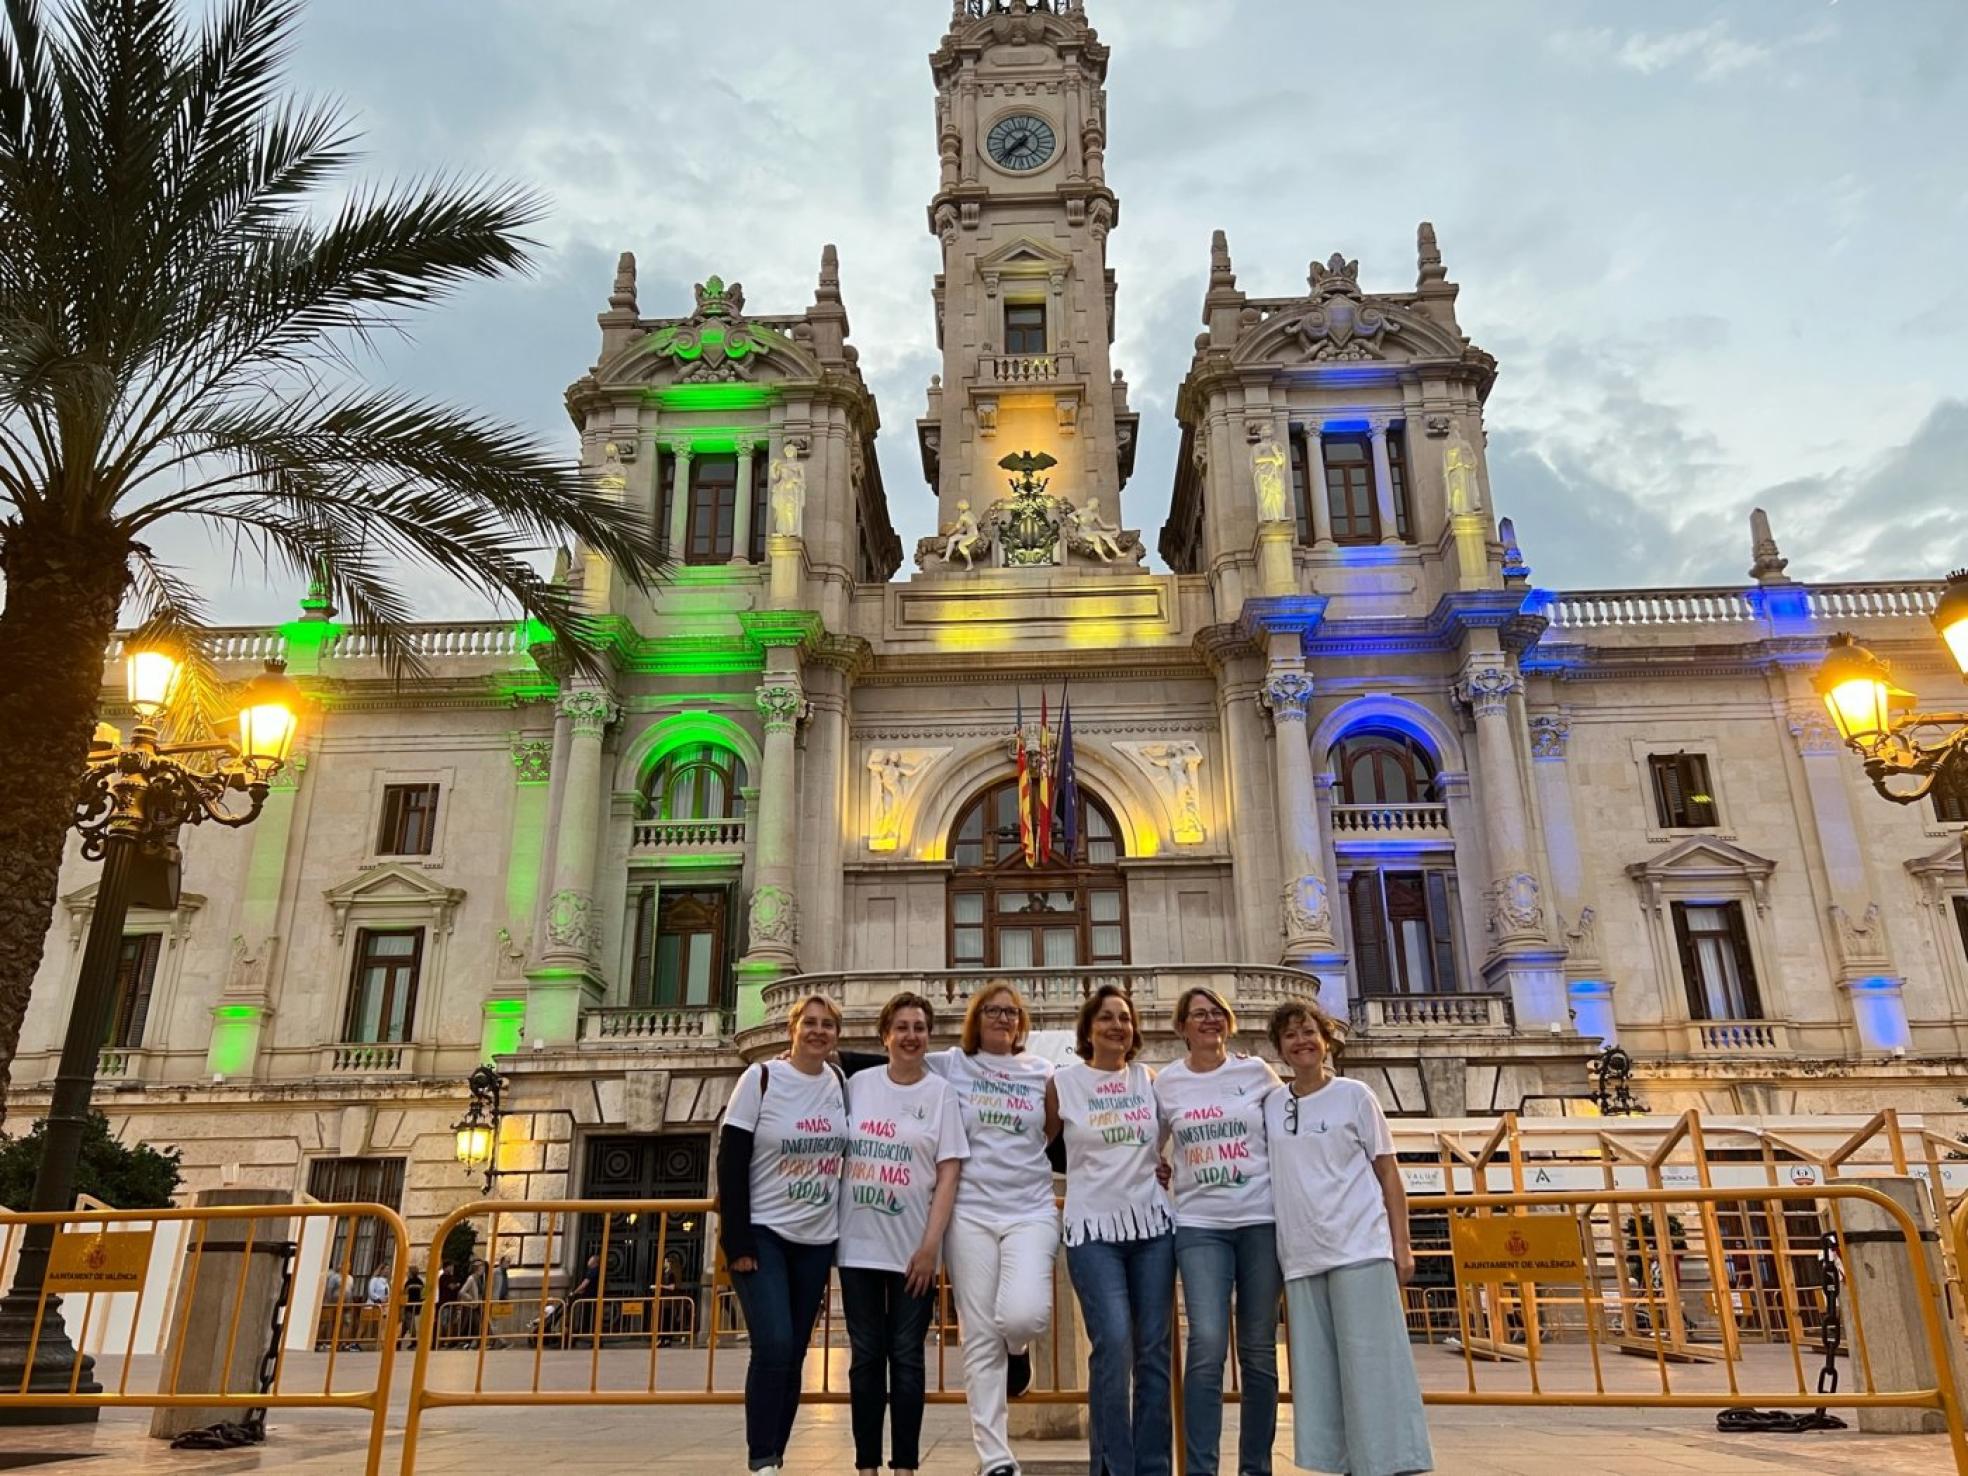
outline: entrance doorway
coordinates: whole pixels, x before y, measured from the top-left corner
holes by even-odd
[[[603,1314],[603,1333],[686,1332],[701,1326],[701,1317],[685,1326],[674,1307],[655,1304],[656,1295],[690,1297],[703,1309],[706,1232],[704,1215],[673,1211],[665,1216],[624,1210],[608,1215],[608,1254],[602,1286],[606,1297],[614,1303]],[[603,1136],[587,1139],[583,1160],[582,1197],[592,1199],[693,1199],[707,1197],[711,1138],[705,1133]],[[584,1215],[576,1233],[575,1281],[579,1280],[590,1256],[600,1254],[604,1221],[600,1215]],[[593,1313],[573,1312],[575,1335],[593,1327],[581,1321]]]

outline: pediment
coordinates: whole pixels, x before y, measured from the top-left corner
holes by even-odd
[[[1627,874],[1648,893],[1655,907],[1659,907],[1668,888],[1674,884],[1747,885],[1760,912],[1768,907],[1767,881],[1776,868],[1776,861],[1716,837],[1690,836],[1675,841],[1648,858],[1627,865]]]
[[[1933,852],[1907,860],[1903,865],[1919,886],[1921,901],[1927,905],[1937,905],[1949,889],[1968,879],[1968,866],[1958,839],[1951,837]]]
[[[424,916],[448,932],[454,911],[467,895],[463,889],[446,886],[414,867],[400,863],[386,863],[360,872],[322,894],[335,913],[335,933],[339,941],[351,912],[358,909],[407,920]]]
[[[129,915],[130,921],[141,926],[150,918],[165,918],[164,933],[173,947],[187,931],[194,917],[207,903],[207,895],[181,891],[177,908],[165,910],[131,907]],[[95,910],[100,882],[92,883],[63,895],[60,900],[68,915],[71,945],[79,945],[83,932]]]
[[[1468,347],[1459,336],[1424,314],[1390,298],[1336,295],[1323,300],[1308,298],[1277,306],[1239,340],[1232,354],[1232,363],[1295,366],[1303,364],[1362,362],[1404,363],[1420,360],[1460,360]]]
[[[1047,275],[1068,270],[1072,261],[1068,254],[1045,242],[1033,237],[1019,236],[979,257],[977,270],[983,275]]]

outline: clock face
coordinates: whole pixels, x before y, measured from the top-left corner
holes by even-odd
[[[1052,127],[1042,118],[1025,113],[1003,118],[991,128],[987,141],[990,157],[1003,168],[1019,172],[1034,170],[1044,165],[1054,154],[1056,138]]]

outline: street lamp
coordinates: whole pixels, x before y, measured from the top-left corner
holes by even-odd
[[[1913,695],[1891,684],[1889,665],[1859,645],[1850,634],[1834,635],[1813,685],[1823,698],[1842,741],[1862,757],[1866,774],[1879,794],[1898,804],[1917,803],[1941,784],[1957,790],[1968,788],[1968,711],[1920,711]],[[1968,569],[1951,572],[1931,621],[1964,677],[1968,679]],[[1964,874],[1968,876],[1968,827],[1961,834]]]
[[[137,717],[127,742],[114,726],[99,723],[79,788],[75,819],[84,858],[104,863],[52,1095],[30,1210],[60,1212],[73,1207],[75,1163],[89,1114],[93,1083],[114,1007],[123,930],[131,906],[171,909],[178,903],[179,829],[208,821],[231,828],[250,824],[262,811],[271,780],[285,764],[297,726],[301,694],[276,660],[240,691],[237,740],[163,742],[158,725],[183,674],[174,654],[156,647],[132,647],[125,652],[126,696]],[[50,1296],[44,1316],[37,1316],[55,1226],[38,1223],[25,1229],[12,1287],[0,1302],[0,1388],[67,1390],[76,1357]],[[96,1419],[94,1408],[27,1411],[34,1423]],[[86,1359],[77,1392],[96,1392]],[[233,795],[244,796],[243,808],[232,808]]]
[[[486,1194],[491,1193],[496,1175],[495,1159],[501,1119],[503,1115],[502,1100],[506,1082],[490,1065],[482,1065],[474,1071],[468,1083],[471,1099],[466,1115],[454,1128],[457,1160],[468,1169],[483,1170],[483,1187]]]

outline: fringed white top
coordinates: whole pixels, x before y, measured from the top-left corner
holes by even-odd
[[[1173,1205],[1155,1176],[1160,1138],[1151,1070],[1136,1062],[1118,1071],[1097,1070],[1087,1063],[1076,1063],[1060,1069],[1053,1077],[1068,1163],[1064,1237],[1068,1247],[1092,1241],[1118,1242],[1150,1238],[1174,1229]]]

